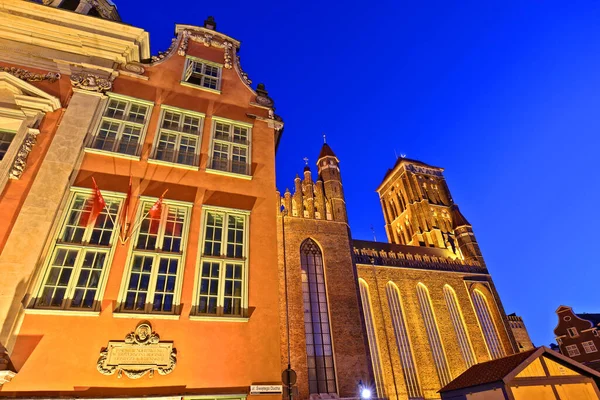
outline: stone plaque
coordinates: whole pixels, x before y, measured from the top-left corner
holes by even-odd
[[[112,375],[116,372],[119,379],[124,373],[128,378],[137,379],[149,372],[152,378],[155,370],[161,375],[166,375],[172,372],[175,367],[176,361],[176,351],[173,347],[173,343],[165,342],[161,343],[158,334],[152,331],[151,325],[147,322],[143,322],[138,325],[135,331],[127,334],[124,341],[110,341],[107,347],[101,351],[97,364],[97,370],[104,375]]]

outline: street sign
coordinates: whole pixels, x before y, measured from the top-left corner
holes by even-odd
[[[282,372],[282,383],[286,386],[292,386],[296,384],[297,380],[297,375],[296,373],[293,369],[289,368]]]
[[[283,386],[281,385],[251,385],[250,388],[250,394],[254,395],[265,394],[281,394],[283,391]]]

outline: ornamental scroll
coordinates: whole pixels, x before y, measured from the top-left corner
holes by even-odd
[[[151,379],[154,375],[154,371],[157,371],[159,375],[166,375],[171,373],[175,367],[176,363],[176,349],[173,348],[173,342],[160,342],[159,335],[152,331],[150,323],[146,322],[142,322],[137,327],[134,332],[127,334],[124,341],[110,341],[107,347],[100,352],[100,356],[97,362],[97,370],[104,375],[112,375],[116,373],[118,378],[121,378],[123,374],[132,379],[137,379],[148,373]]]

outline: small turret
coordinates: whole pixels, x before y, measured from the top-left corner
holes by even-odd
[[[318,158],[317,163],[319,179],[323,181],[324,190],[326,199],[331,203],[333,221],[347,222],[347,217],[345,201],[339,165],[339,160],[329,145],[324,143]]]
[[[450,208],[451,212],[452,226],[458,246],[465,259],[469,261],[478,261],[482,267],[485,267],[485,263],[471,225],[460,211],[457,205],[453,204]]]

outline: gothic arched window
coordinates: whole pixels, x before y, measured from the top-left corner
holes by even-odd
[[[372,314],[372,309],[369,291],[369,287],[365,280],[361,278],[359,281],[360,295],[365,321],[369,348],[371,356],[374,375],[376,385],[377,395],[378,398],[385,398],[384,382],[377,338],[374,321]]]
[[[431,350],[433,358],[441,385],[444,386],[448,384],[452,379],[446,358],[445,353],[437,324],[428,289],[421,282],[417,286],[417,294]]]
[[[490,311],[489,304],[485,295],[477,289],[473,291],[473,302],[478,319],[487,345],[491,356],[493,359],[501,357],[505,355],[494,321],[493,317]]]
[[[310,394],[323,393],[337,393],[336,387],[334,362],[330,329],[322,252],[312,239],[307,239],[301,245],[300,249],[302,276],[302,283],[304,307],[304,316],[308,370],[309,390]]]
[[[400,294],[398,287],[392,282],[388,282],[386,288],[388,303],[392,319],[397,346],[409,398],[422,398],[423,396],[419,383],[414,357],[411,349],[411,345],[406,326]]]
[[[458,301],[455,291],[449,285],[445,285],[443,289],[445,299],[451,318],[461,352],[467,368],[468,368],[475,364],[476,360],[468,334],[467,330]]]

